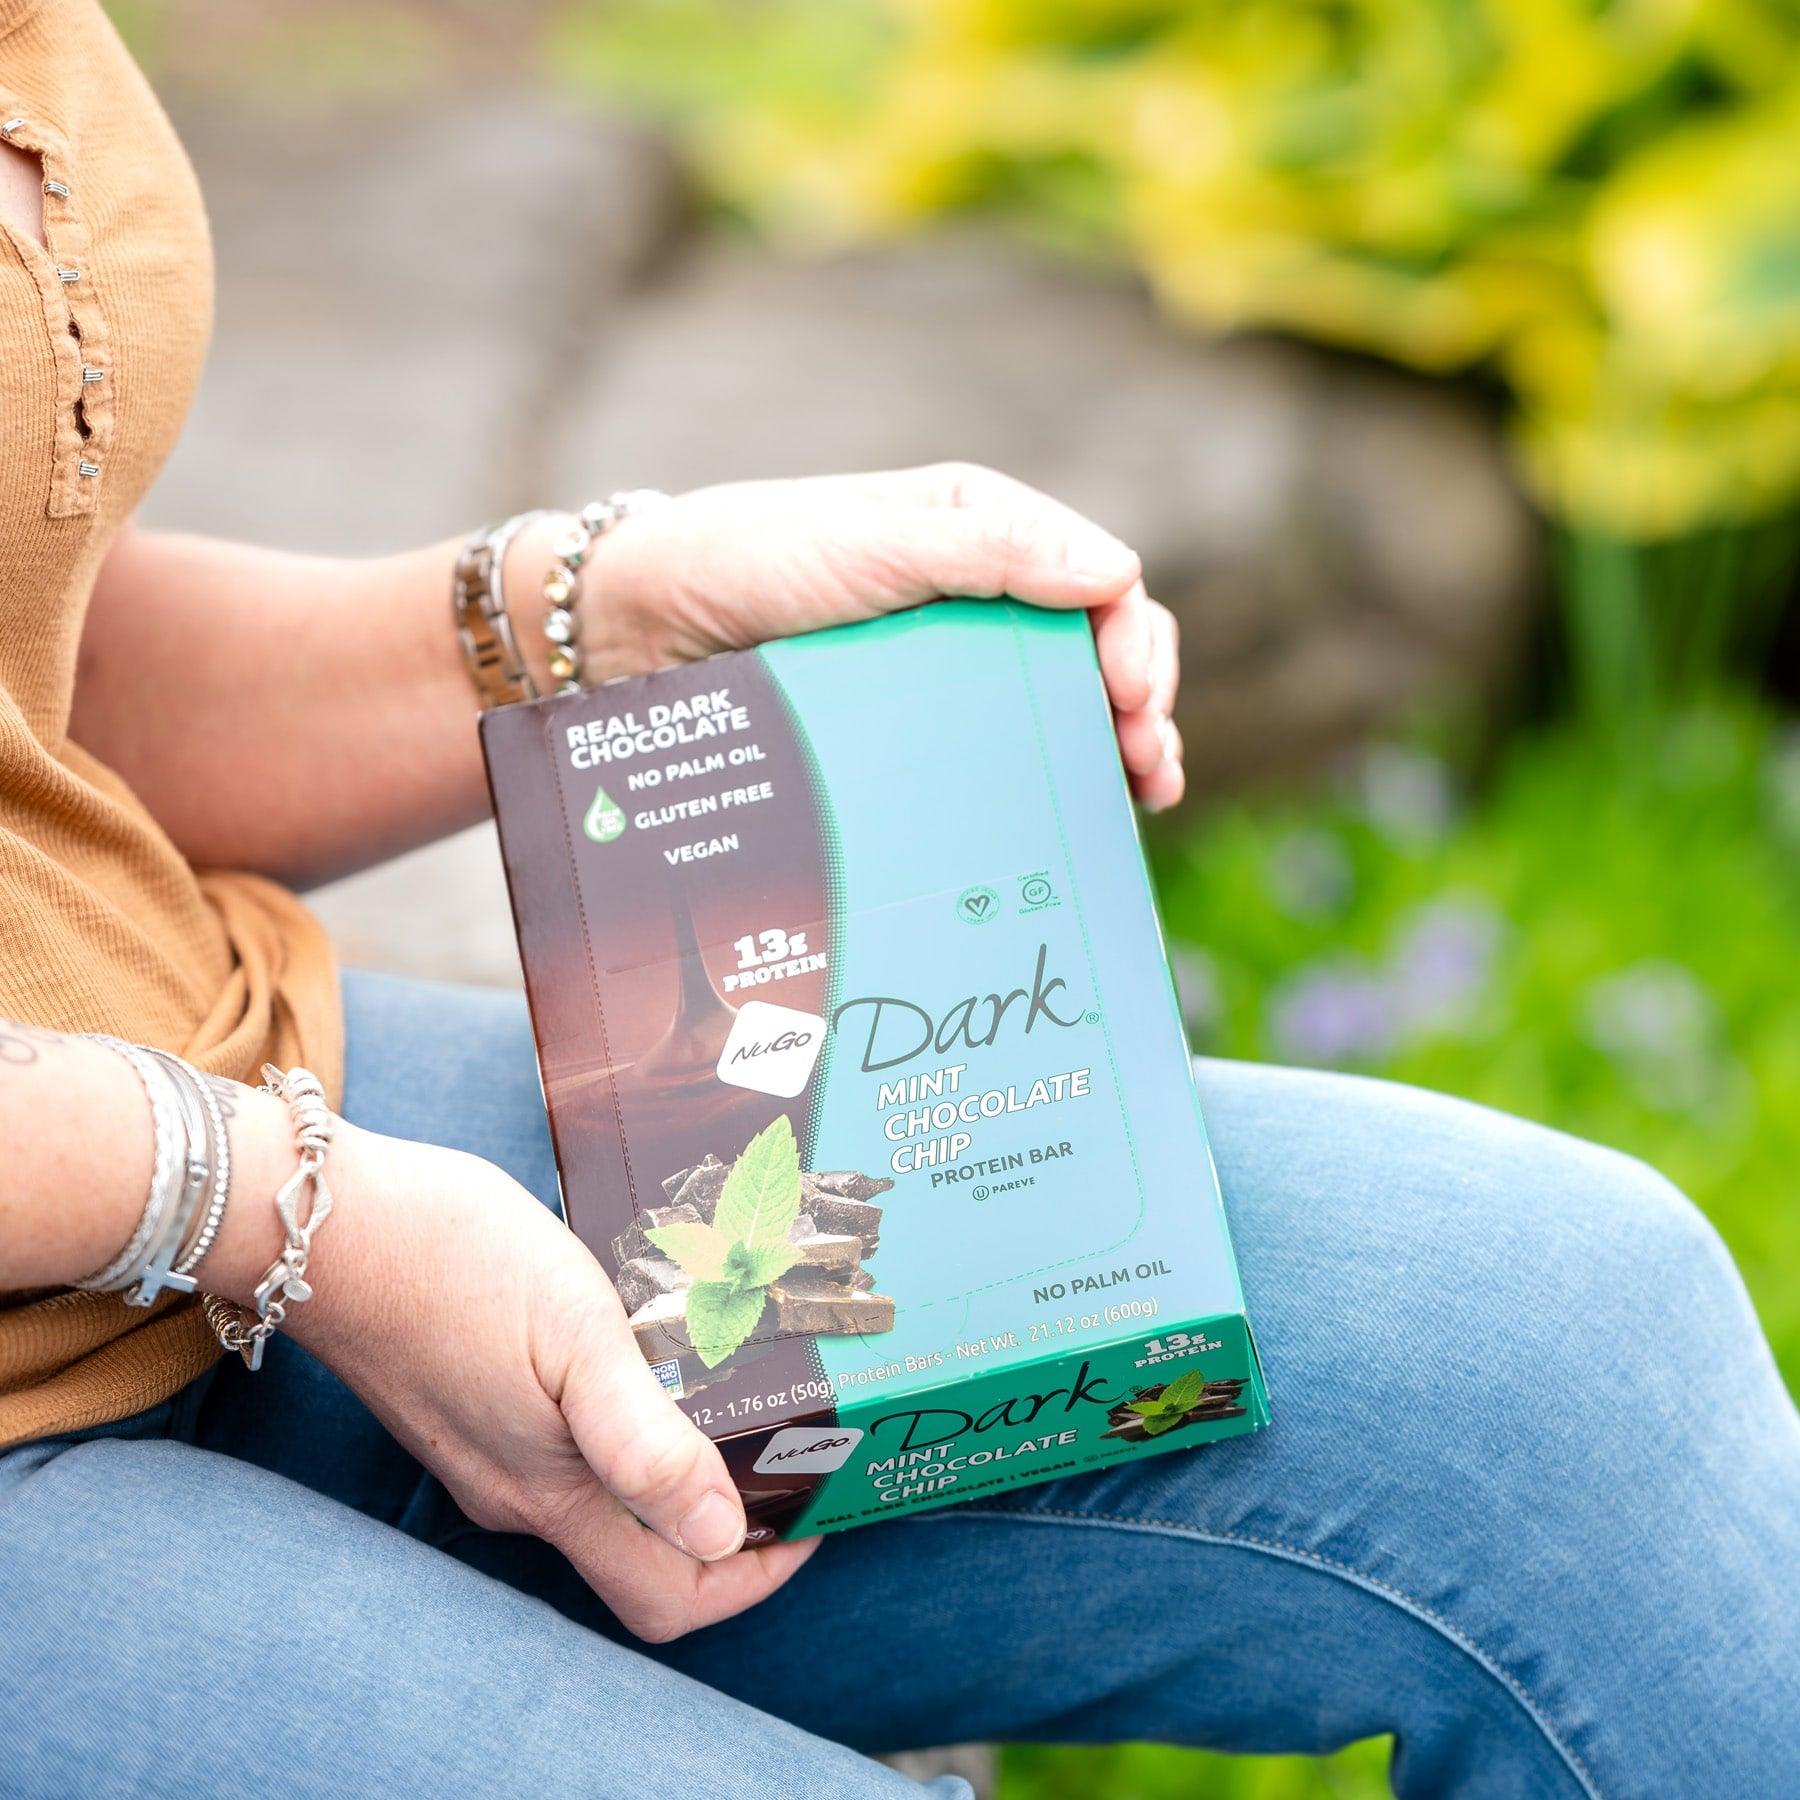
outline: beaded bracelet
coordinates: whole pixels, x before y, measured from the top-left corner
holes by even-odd
[[[551,547],[553,562],[543,581],[543,594],[549,605],[542,627],[550,645],[549,672],[557,684],[555,694],[579,692],[583,685],[578,622],[575,609],[580,597],[582,572],[593,542],[628,517],[650,511],[667,504],[670,497],[656,490],[642,489],[612,493],[605,501],[591,502],[581,508],[576,523],[554,541]]]

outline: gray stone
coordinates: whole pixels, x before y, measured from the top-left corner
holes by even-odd
[[[214,349],[188,431],[156,488],[147,518],[293,548],[351,554],[386,552],[457,533],[546,496],[544,438],[566,366],[598,351],[613,299],[656,264],[686,213],[672,159],[653,137],[570,104],[523,92],[482,96],[476,103],[291,117],[210,109],[176,119],[202,182],[214,230],[218,293]]]
[[[1215,786],[1321,762],[1338,748],[1426,703],[1486,698],[1506,680],[1530,618],[1538,546],[1528,510],[1511,484],[1490,418],[1460,391],[1265,339],[1205,342],[1166,323],[1130,283],[1084,275],[992,238],[954,235],[896,249],[785,264],[747,249],[705,242],[623,303],[614,355],[595,363],[566,408],[557,459],[594,487],[616,475],[616,445],[632,445],[633,480],[675,489],[750,475],[791,475],[966,458],[1012,472],[1092,514],[1142,550],[1152,588],[1183,620],[1187,676],[1180,719],[1198,786]]]

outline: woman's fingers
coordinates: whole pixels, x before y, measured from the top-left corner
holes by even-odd
[[[895,604],[908,604],[937,596],[1011,597],[1032,604],[1054,607],[1096,607],[1122,596],[1139,579],[1140,565],[1135,552],[1100,527],[1054,504],[1017,501],[983,502],[958,507],[892,505],[874,501],[857,510],[857,532],[873,570],[888,573]]]
[[[1146,608],[1151,646],[1145,703],[1135,709],[1119,711],[1116,723],[1122,759],[1131,777],[1134,794],[1149,810],[1163,810],[1178,803],[1185,789],[1181,736],[1171,717],[1179,680],[1178,625],[1168,609],[1155,602],[1147,602]]]
[[[553,1519],[540,1528],[627,1629],[646,1641],[665,1642],[743,1611],[774,1592],[806,1561],[818,1544],[816,1539],[743,1551],[714,1563],[699,1563],[661,1539],[599,1485],[587,1482],[570,1494]]]
[[[1145,775],[1134,778],[1133,785],[1137,797],[1148,811],[1163,811],[1178,804],[1185,790],[1185,775],[1182,764],[1179,733],[1171,726],[1174,750]]]
[[[578,1450],[606,1489],[677,1551],[704,1563],[727,1557],[741,1546],[745,1530],[744,1508],[717,1449],[675,1405],[639,1353],[621,1309],[609,1288],[587,1314],[587,1327],[572,1354],[557,1398]]]
[[[1123,713],[1135,711],[1150,703],[1155,673],[1156,637],[1152,607],[1140,580],[1118,600],[1094,610],[1093,621],[1098,656],[1108,695],[1115,709]]]
[[[1152,650],[1149,706],[1172,719],[1179,682],[1179,625],[1170,609],[1158,602],[1150,601],[1149,606]]]

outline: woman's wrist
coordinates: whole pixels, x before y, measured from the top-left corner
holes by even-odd
[[[616,579],[630,559],[619,554],[635,527],[628,517],[612,529],[594,537],[588,547],[573,605],[582,684],[593,685],[617,676],[641,673],[657,666],[639,602],[639,582]],[[549,513],[522,529],[507,550],[504,583],[515,640],[538,693],[554,693],[562,680],[551,668],[552,641],[544,627],[553,605],[544,585],[558,564],[556,545],[581,526],[576,514],[558,511]]]

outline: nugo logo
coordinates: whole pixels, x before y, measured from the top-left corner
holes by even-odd
[[[774,1433],[753,1466],[755,1473],[829,1473],[842,1466],[865,1434],[860,1428],[828,1426],[788,1427]]]
[[[803,1090],[811,1076],[822,1046],[826,1022],[818,1015],[761,1001],[747,1001],[739,1011],[715,1069],[721,1082],[782,1098],[793,1098]]]

